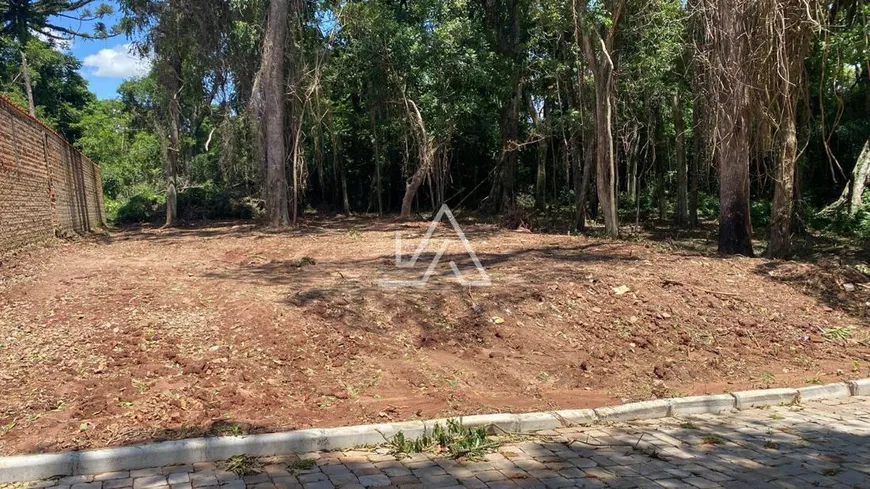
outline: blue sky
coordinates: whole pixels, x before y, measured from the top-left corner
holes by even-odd
[[[70,48],[65,50],[83,62],[81,73],[89,83],[90,89],[101,99],[117,97],[117,88],[124,79],[140,76],[148,72],[149,61],[140,59],[134,54],[130,53],[131,40],[123,34],[115,37],[101,40],[91,40],[79,38],[74,39],[69,46],[62,46],[57,49]],[[66,19],[55,18],[51,20],[62,26],[89,33],[93,31],[92,25]],[[102,20],[110,27],[116,23],[120,17],[117,6],[114,2],[106,2],[115,7],[116,13]]]

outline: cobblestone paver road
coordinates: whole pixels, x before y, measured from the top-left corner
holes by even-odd
[[[560,487],[687,488],[747,487],[752,488],[870,488],[870,398],[851,398],[840,401],[820,401],[797,406],[756,409],[720,416],[707,415],[620,425],[562,429],[507,443],[481,461],[461,462],[439,456],[419,455],[399,460],[378,450],[302,454],[301,460],[313,460],[313,467],[294,457],[264,460],[261,474],[240,478],[220,465],[208,463],[72,477],[35,483],[39,487],[55,487],[63,489],[190,489],[194,488],[235,489],[315,489],[378,487],[419,488],[465,487],[469,488]]]

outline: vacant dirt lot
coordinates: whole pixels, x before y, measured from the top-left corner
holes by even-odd
[[[480,224],[466,223],[466,231],[494,286],[466,289],[457,284],[445,259],[427,288],[383,288],[378,280],[419,277],[442,242],[435,240],[413,270],[397,271],[394,261],[394,234],[401,231],[407,251],[417,246],[429,223],[405,223],[350,218],[311,222],[297,230],[273,234],[243,223],[175,230],[126,230],[101,240],[59,244],[6,258],[0,266],[0,454],[108,446],[210,433],[255,432],[510,410],[521,411],[588,407],[654,397],[823,381],[868,375],[870,292],[861,273],[832,265],[718,257],[652,242],[621,242],[507,231]],[[456,242],[445,253],[475,279]],[[439,234],[451,236],[449,227],[441,226]]]

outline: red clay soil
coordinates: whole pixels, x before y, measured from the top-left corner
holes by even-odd
[[[525,411],[591,407],[643,399],[781,385],[795,385],[868,375],[870,292],[860,272],[810,263],[789,263],[661,249],[661,244],[508,231],[481,224],[465,224],[467,234],[493,281],[492,287],[462,288],[444,259],[425,288],[384,288],[379,279],[417,278],[441,244],[435,239],[414,269],[398,273],[394,261],[394,234],[400,230],[409,251],[418,244],[428,222],[406,223],[351,218],[311,222],[298,229],[274,234],[243,223],[175,230],[124,230],[102,240],[57,244],[8,257],[0,265],[0,451],[3,455],[123,445],[209,434],[275,431],[502,411]],[[456,241],[446,252],[470,278],[474,277]],[[437,233],[449,237],[451,229],[443,225]]]

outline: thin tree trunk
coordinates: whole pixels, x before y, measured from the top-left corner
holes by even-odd
[[[690,160],[688,201],[689,223],[690,227],[697,227],[699,222],[698,213],[698,202],[700,183],[700,172],[701,164],[705,162],[706,148],[706,142],[703,124],[705,108],[702,101],[696,100],[693,112],[693,154]]]
[[[339,187],[338,192],[338,197],[339,201],[337,207],[340,205],[346,215],[350,215],[350,208],[348,194],[347,190],[346,173],[340,158],[339,150],[341,145],[340,140],[340,135],[336,133],[332,111],[331,109],[328,113],[328,125],[330,134],[332,155],[333,177],[333,181],[337,183]]]
[[[285,111],[284,88],[284,54],[288,27],[289,0],[270,0],[268,18],[263,41],[260,67],[254,86],[253,103],[257,109],[263,128],[263,153],[265,174],[266,206],[269,224],[274,227],[284,227],[290,223],[288,204],[288,192],[286,170],[286,148],[284,135]]]
[[[544,210],[546,203],[546,164],[548,148],[548,136],[545,132],[542,121],[538,114],[530,94],[528,100],[529,112],[533,122],[533,129],[535,134],[539,139],[537,149],[537,163],[535,193],[535,208],[539,210]],[[544,112],[546,118],[547,107],[547,103],[545,99],[544,104]]]
[[[598,198],[602,211],[606,233],[613,237],[618,237],[619,233],[615,184],[615,164],[612,125],[612,106],[609,86],[611,81],[609,74],[596,81],[596,124],[598,136],[597,147],[596,181]],[[611,66],[607,71],[613,70]]]
[[[689,220],[688,200],[688,172],[686,164],[685,151],[685,128],[682,101],[679,90],[673,96],[673,112],[675,132],[675,151],[676,155],[675,160],[677,167],[677,197],[676,201],[677,205],[676,219],[679,224],[684,225],[688,224]]]
[[[170,74],[165,79],[165,88],[169,96],[168,115],[169,132],[168,137],[169,142],[167,150],[166,173],[167,183],[165,228],[177,225],[177,196],[179,163],[182,153],[180,130],[181,109],[179,100],[180,92],[180,79],[182,68],[182,61],[177,52],[170,52],[168,61]]]
[[[613,73],[614,67],[610,54],[623,3],[619,2],[612,13],[612,24],[605,39],[601,38],[595,29],[590,29],[586,24],[586,3],[581,0],[573,0],[573,11],[575,35],[575,42],[582,43],[583,51],[594,78],[596,117],[597,145],[596,183],[598,199],[602,210],[606,233],[613,237],[618,237],[619,231],[615,182],[616,175],[612,124],[613,98]]]
[[[626,155],[628,168],[627,185],[627,192],[631,202],[636,202],[638,197],[638,156],[637,152],[638,144],[638,129],[636,124],[633,125],[627,142],[623,144]]]
[[[28,109],[31,116],[36,116],[34,99],[33,94],[28,60],[24,49],[22,48],[20,52],[22,64],[22,73],[24,80],[26,94],[28,101]]]
[[[410,181],[406,186],[406,190],[402,202],[400,218],[404,219],[410,219],[412,210],[412,205],[417,194],[418,190],[424,179],[429,173],[432,165],[432,161],[435,156],[435,147],[426,129],[424,121],[418,107],[414,101],[405,98],[406,107],[410,116],[412,125],[416,128],[415,135],[415,139],[418,147],[420,162]]]
[[[426,162],[427,161],[431,162],[431,158],[426,158],[421,155],[421,160],[425,159],[426,161],[422,161],[409,182],[406,186],[406,190],[402,202],[400,218],[403,219],[411,219],[412,205],[423,180],[427,173],[431,164]],[[421,149],[421,151],[428,151],[428,149]]]
[[[177,221],[177,185],[178,161],[181,153],[179,128],[180,110],[178,106],[177,99],[178,94],[176,89],[170,101],[169,114],[169,146],[167,152],[167,169],[166,173],[167,181],[166,210],[166,215],[165,226],[170,227],[175,226]]]
[[[577,218],[578,231],[586,231],[586,204],[590,199],[590,187],[591,179],[596,159],[596,141],[593,135],[595,129],[590,128],[583,137],[583,163],[581,184],[578,199]]]
[[[500,160],[501,172],[501,196],[498,204],[501,211],[507,211],[514,207],[516,195],[515,185],[517,161],[517,147],[519,115],[522,93],[522,84],[520,78],[516,76],[514,92],[502,112],[500,132],[502,136],[502,148]]]
[[[546,205],[546,166],[548,146],[548,141],[545,136],[539,143],[537,153],[537,163],[535,196],[535,207],[539,210],[543,210]]]
[[[829,215],[846,204],[849,215],[854,216],[861,207],[863,194],[868,178],[870,178],[870,138],[865,143],[852,171],[851,178],[846,184],[838,200],[825,208],[818,214],[823,215]]]
[[[770,231],[770,238],[766,256],[772,258],[783,258],[789,256],[791,244],[790,230],[794,204],[794,191],[797,145],[794,111],[795,100],[787,101],[792,106],[784,112],[780,130],[782,131],[783,137],[776,174]]]
[[[782,2],[775,7],[773,22],[783,27],[772,40],[777,46],[777,74],[778,88],[776,95],[782,108],[779,131],[782,137],[774,187],[769,243],[766,254],[771,258],[786,258],[791,252],[791,225],[794,212],[797,147],[796,116],[799,93],[803,86],[802,75],[804,68],[804,57],[809,47],[807,34],[808,30],[804,23],[804,10],[801,2],[794,0],[787,2]]]
[[[650,142],[651,156],[651,165],[655,179],[655,190],[654,194],[658,210],[658,219],[664,222],[667,218],[667,197],[666,192],[667,170],[665,158],[659,158],[660,133],[662,132],[662,126],[658,111],[654,111],[650,125],[654,129],[651,131],[652,137]]]
[[[576,231],[580,232],[585,230],[585,217],[584,204],[582,198],[584,197],[582,187],[583,170],[581,144],[579,136],[572,135],[570,138],[570,157],[572,166],[573,184],[574,194],[575,198],[574,227]]]
[[[303,158],[301,145],[302,133],[301,106],[298,116],[293,118],[292,124],[296,126],[293,136],[293,142],[291,158],[292,180],[291,205],[291,223],[295,226],[298,220],[298,211],[300,204],[300,182],[304,168],[303,163]]]
[[[383,191],[382,187],[381,164],[381,158],[378,133],[377,132],[377,122],[374,108],[371,108],[369,112],[370,123],[372,134],[372,139],[374,155],[375,175],[375,182],[378,211],[379,216],[383,215],[383,202],[382,195]]]
[[[569,108],[576,110],[580,113],[580,127],[571,131],[569,144],[573,169],[573,183],[575,198],[574,224],[576,232],[586,232],[586,204],[588,200],[588,192],[592,166],[594,162],[594,138],[589,130],[583,133],[584,126],[589,128],[592,124],[583,124],[586,119],[585,110],[583,102],[583,96],[585,81],[582,70],[578,70],[576,89],[573,82],[567,84],[566,94]]]

